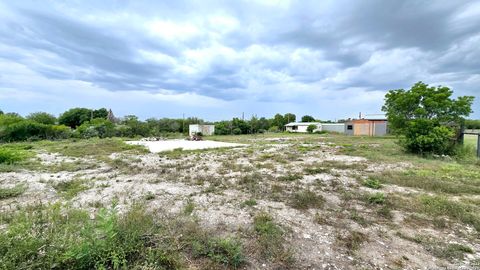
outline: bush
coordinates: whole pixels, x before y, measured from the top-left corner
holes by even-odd
[[[385,197],[383,193],[379,192],[368,196],[368,202],[372,204],[383,204],[385,201]]]
[[[454,137],[455,133],[451,128],[445,126],[441,126],[431,121],[418,119],[410,122],[405,131],[405,137],[401,142],[408,151],[414,153],[419,153],[421,154],[430,153],[442,155],[443,154],[453,154],[455,147],[455,141]]]
[[[381,182],[380,184],[379,180],[372,178],[370,178],[366,180],[363,183],[364,186],[374,189],[378,189],[381,188]]]
[[[91,121],[87,121],[77,128],[77,131],[80,136],[80,137],[87,138],[97,137],[104,138],[111,137],[115,136],[116,131],[115,130],[115,125],[108,120],[100,118],[96,118],[98,119],[94,119]]]
[[[307,127],[307,132],[309,133],[313,133],[318,127],[317,125],[312,124]]]
[[[71,133],[69,128],[63,125],[55,126],[43,124],[34,121],[28,120],[24,120],[19,122],[14,123],[7,126],[0,131],[0,141],[6,142],[23,141],[30,141],[44,139],[61,139],[68,138]]]
[[[22,160],[23,158],[24,160],[24,156],[21,152],[14,150],[4,148],[0,148],[0,164],[12,164]]]

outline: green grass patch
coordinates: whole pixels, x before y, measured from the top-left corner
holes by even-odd
[[[0,200],[5,199],[11,198],[19,196],[25,192],[26,191],[26,187],[23,185],[17,185],[11,188],[0,188]]]
[[[379,180],[371,177],[362,182],[363,186],[374,189],[380,189],[382,186]]]
[[[371,204],[382,204],[386,201],[384,193],[378,192],[377,193],[371,194],[367,196],[367,201]]]
[[[275,223],[273,218],[269,214],[262,212],[254,216],[253,224],[253,228],[257,238],[258,251],[262,257],[269,261],[278,266],[277,268],[280,269],[288,266],[293,263],[293,257],[291,251],[287,248],[285,246],[284,232],[280,226]]]
[[[77,194],[81,192],[89,189],[89,188],[86,183],[86,179],[73,179],[73,180],[62,182],[56,183],[58,184],[53,185],[53,187],[60,195],[66,199],[70,199],[74,198]]]
[[[477,231],[480,231],[480,213],[477,208],[465,203],[454,201],[448,199],[444,196],[437,196],[423,195],[418,198],[422,211],[431,216],[436,217],[447,216],[454,219],[473,226]]]

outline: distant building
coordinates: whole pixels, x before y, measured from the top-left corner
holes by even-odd
[[[208,135],[213,135],[215,131],[215,127],[214,125],[198,124],[192,124],[190,125],[189,126],[189,135],[191,136],[200,133],[203,135],[210,136]]]
[[[345,123],[345,135],[364,136],[384,136],[388,134],[388,123],[385,115],[381,114],[376,114],[364,115],[360,114],[360,119],[347,120]]]
[[[291,132],[306,133],[308,132],[307,129],[309,125],[315,125],[317,128],[313,131],[320,131],[321,129],[321,123],[317,122],[293,122],[285,125],[285,127],[286,131]]]

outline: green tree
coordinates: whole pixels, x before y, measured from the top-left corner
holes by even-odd
[[[291,113],[286,113],[283,118],[284,118],[284,122],[282,126],[282,127],[287,124],[291,122],[295,122],[296,120],[296,115]]]
[[[72,128],[75,128],[88,121],[92,119],[92,112],[90,109],[84,108],[73,108],[69,110],[68,110],[61,115],[58,120],[60,125],[61,124],[68,126]]]
[[[94,119],[97,118],[107,119],[108,115],[108,110],[105,108],[99,108],[101,109],[93,110],[92,115]]]
[[[472,111],[471,107],[473,103],[474,97],[470,96],[462,96],[455,99],[451,98],[453,91],[447,87],[430,87],[426,84],[422,82],[418,82],[408,90],[401,89],[395,90],[390,90],[385,97],[385,105],[381,108],[387,114],[390,130],[396,134],[405,136],[401,142],[406,149],[411,152],[420,153],[452,154],[455,143],[454,135],[464,121],[464,117],[468,116]]]
[[[315,122],[315,118],[309,115],[304,115],[303,117],[302,115],[301,122]]]
[[[34,121],[38,123],[50,125],[54,125],[56,122],[56,117],[52,115],[45,112],[34,112],[36,113],[32,113],[26,117],[28,119]]]
[[[307,130],[308,133],[312,133],[318,128],[317,125],[311,124],[312,125],[308,125]]]
[[[272,125],[270,126],[275,126],[279,129],[283,129],[284,125],[285,125],[285,121],[283,116],[282,115],[277,113],[274,117],[272,121]]]

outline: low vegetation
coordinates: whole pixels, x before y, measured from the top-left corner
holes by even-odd
[[[121,215],[112,208],[101,208],[92,220],[86,211],[54,204],[37,206],[33,208],[26,208],[16,212],[2,215],[2,221],[7,223],[10,229],[0,231],[0,268],[5,269],[163,269],[174,269],[183,268],[187,265],[186,257],[208,266],[209,262],[214,265],[236,268],[245,263],[242,244],[233,238],[212,237],[208,232],[201,229],[195,221],[177,217],[159,218],[148,212],[142,205],[135,205],[127,212]],[[204,258],[208,262],[201,262]]]

